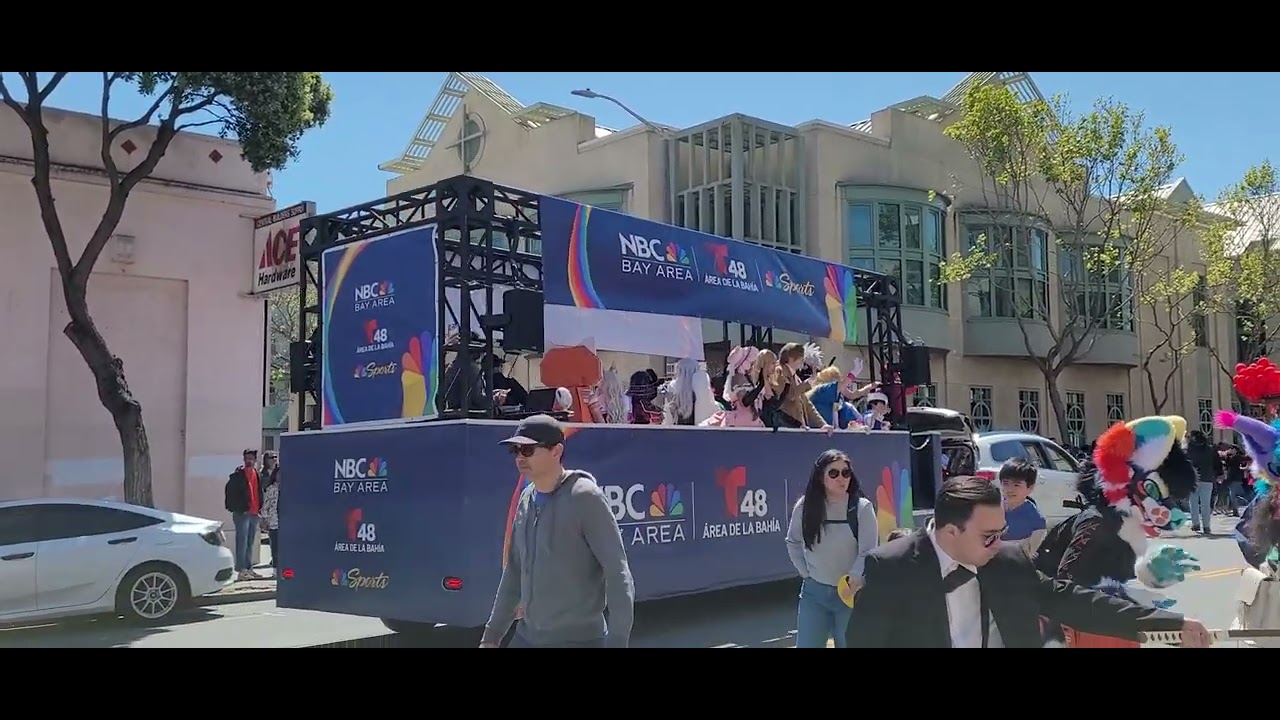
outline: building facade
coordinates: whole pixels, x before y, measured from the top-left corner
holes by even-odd
[[[1137,307],[1121,278],[1098,278],[1072,286],[1062,284],[1083,274],[1080,258],[1061,250],[1052,229],[1031,219],[1006,217],[987,210],[975,189],[981,185],[972,159],[942,131],[955,117],[964,90],[975,82],[1007,82],[1028,100],[1040,94],[1024,73],[973,73],[941,98],[922,97],[884,109],[851,126],[816,119],[793,127],[736,114],[684,129],[649,123],[622,130],[599,127],[588,114],[544,103],[525,106],[481,75],[452,72],[404,153],[380,167],[397,175],[387,183],[389,195],[462,173],[694,229],[895,275],[902,284],[904,333],[930,348],[932,383],[919,389],[915,402],[966,411],[982,429],[1022,429],[1084,445],[1115,420],[1157,411],[1184,415],[1191,425],[1211,430],[1212,410],[1230,403],[1230,383],[1201,346],[1206,343],[1235,343],[1230,319],[1210,317],[1170,333],[1151,324],[1153,309]],[[1063,428],[1055,421],[1047,384],[1035,358],[1049,348],[1068,297],[1082,304],[1102,328],[1057,379],[1067,420]],[[1016,233],[1010,252],[995,267],[962,283],[938,284],[941,262],[980,236],[995,237]],[[711,366],[742,336],[738,329],[703,323]],[[1157,262],[1191,268],[1198,257],[1194,232],[1173,241]],[[824,349],[846,366],[866,339]],[[1161,346],[1194,346],[1195,350],[1160,365]],[[1182,180],[1165,189],[1171,201],[1193,195]],[[627,363],[663,368],[663,358],[628,358]],[[803,339],[774,330],[774,342]]]
[[[253,173],[236,144],[215,137],[184,133],[175,138],[153,175],[134,189],[114,237],[100,258],[89,283],[89,311],[114,354],[120,358],[131,389],[141,404],[152,451],[155,506],[213,518],[223,518],[223,485],[239,462],[242,449],[260,444],[264,350],[262,302],[247,296],[252,269],[252,219],[274,210],[268,175]],[[68,318],[53,255],[33,192],[30,135],[20,119],[6,108],[0,108],[0,282],[5,302],[0,305],[0,325],[11,340],[0,349],[0,466],[0,499],[48,496],[121,497],[123,476],[120,442],[109,414],[99,403],[89,369],[62,331]],[[53,158],[53,188],[73,259],[77,257],[102,215],[108,196],[100,158],[100,118],[48,108],[45,112]],[[124,172],[145,155],[155,129],[142,128],[123,134],[111,151]]]

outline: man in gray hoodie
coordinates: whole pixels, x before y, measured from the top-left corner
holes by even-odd
[[[562,463],[565,435],[559,422],[547,415],[538,415],[523,420],[512,437],[500,443],[511,450],[519,472],[531,482],[520,497],[514,519],[507,561],[480,647],[497,647],[516,617],[517,608],[524,608],[510,647],[627,647],[633,625],[634,586],[620,529],[594,476],[580,470],[566,470]],[[607,606],[609,614],[607,625],[604,613]]]

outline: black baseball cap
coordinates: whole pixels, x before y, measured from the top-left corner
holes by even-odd
[[[562,426],[554,417],[544,414],[529,417],[521,421],[512,437],[500,441],[499,445],[540,445],[548,447],[563,443],[565,438]]]

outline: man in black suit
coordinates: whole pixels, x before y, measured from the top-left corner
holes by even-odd
[[[930,527],[876,548],[866,559],[863,586],[856,599],[846,635],[849,648],[1020,647],[1043,647],[1040,617],[1046,617],[1091,633],[1136,640],[1138,631],[1183,631],[1183,647],[1208,647],[1211,639],[1203,625],[1180,615],[1145,607],[1064,581],[1054,581],[1038,573],[1020,547],[1000,542],[1006,526],[1000,488],[988,480],[966,477],[947,480],[939,493]]]

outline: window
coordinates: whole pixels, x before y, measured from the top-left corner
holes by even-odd
[[[1047,320],[1049,315],[1048,274],[1048,232],[1042,228],[993,224],[976,221],[966,221],[964,228],[966,248],[983,248],[995,256],[993,265],[989,269],[976,271],[968,280],[966,292],[966,312],[969,317],[998,318],[1018,318]]]
[[[1008,440],[992,444],[990,452],[994,463],[1000,463],[1013,458],[1022,458],[1033,462],[1033,464],[1040,465],[1039,458],[1035,452],[1030,448],[1028,443],[1020,440]]]
[[[896,277],[900,282],[904,305],[947,310],[946,288],[939,283],[940,267],[946,256],[945,210],[927,202],[861,200],[855,196],[848,199],[846,207],[845,235],[850,265]]]
[[[1108,393],[1106,396],[1106,410],[1108,421],[1108,427],[1118,422],[1124,422],[1126,417],[1125,398],[1124,394],[1118,394]]]
[[[1040,425],[1040,392],[1036,390],[1019,390],[1019,418],[1021,431],[1031,433],[1039,433]]]
[[[1201,275],[1192,296],[1193,307],[1191,317],[1195,346],[1208,348],[1207,305],[1206,279]]]
[[[981,432],[991,431],[993,427],[993,391],[991,387],[970,387],[970,417],[976,429]]]
[[[1080,469],[1079,463],[1060,448],[1054,444],[1040,441],[1037,445],[1045,460],[1043,467],[1060,472],[1071,473],[1077,473]]]
[[[43,503],[9,508],[0,511],[0,545],[48,541],[125,532],[159,524],[161,520],[129,511],[112,508],[66,503]]]
[[[1066,396],[1066,440],[1068,445],[1074,447],[1085,447],[1087,434],[1085,404],[1085,393],[1067,391]]]
[[[1214,431],[1214,417],[1213,402],[1211,398],[1200,398],[1198,401],[1198,409],[1199,429],[1208,436],[1211,436]]]
[[[1130,274],[1122,259],[1105,268],[1089,269],[1089,258],[1100,246],[1094,243],[1069,243],[1062,246],[1060,256],[1060,272],[1066,317],[1063,322],[1090,323],[1089,327],[1115,331],[1134,331],[1134,300]]]
[[[917,407],[938,407],[938,401],[937,388],[936,384],[918,385],[913,398],[913,405]]]

